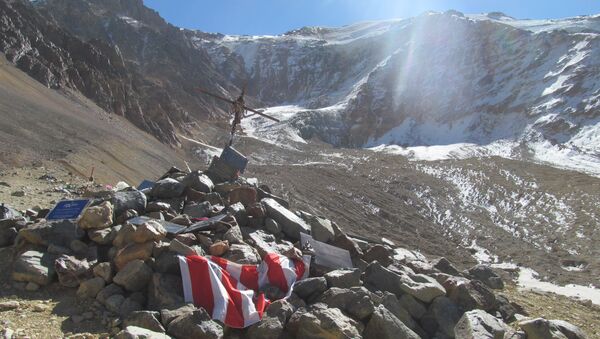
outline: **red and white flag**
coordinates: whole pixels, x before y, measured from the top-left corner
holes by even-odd
[[[185,301],[204,308],[214,318],[233,328],[244,328],[261,320],[263,312],[270,302],[258,291],[264,286],[269,284],[277,287],[286,294],[286,298],[291,295],[293,285],[296,281],[307,277],[309,272],[310,256],[303,257],[303,261],[291,259],[275,253],[270,253],[264,257],[263,262],[259,265],[244,265],[235,263],[216,256],[210,257],[195,256],[179,257]]]

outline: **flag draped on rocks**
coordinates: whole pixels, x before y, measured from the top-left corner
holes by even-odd
[[[222,322],[228,326],[236,328],[244,328],[260,321],[264,311],[270,302],[260,290],[267,286],[273,286],[286,293],[286,297],[291,295],[293,285],[296,281],[307,277],[309,272],[310,256],[305,257],[301,260],[291,259],[275,253],[271,253],[266,255],[260,265],[244,265],[235,263],[216,256],[208,257],[193,255],[185,257],[179,256],[185,301],[203,307],[214,319]]]

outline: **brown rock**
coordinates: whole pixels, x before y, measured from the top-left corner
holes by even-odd
[[[246,207],[255,204],[257,201],[257,193],[255,188],[249,187],[242,187],[232,190],[229,194],[229,201],[232,205],[236,203],[240,202]]]
[[[86,230],[89,229],[103,229],[112,226],[113,222],[113,206],[109,201],[105,201],[99,205],[87,208],[84,212],[81,218],[78,223],[81,228]]]
[[[147,260],[151,256],[154,246],[154,242],[148,242],[143,244],[133,243],[128,245],[118,251],[114,259],[115,267],[116,265],[117,270],[121,270],[129,262],[136,259]]]
[[[210,246],[209,251],[210,255],[217,256],[221,256],[226,253],[229,249],[229,243],[226,241],[219,241]]]
[[[159,223],[155,221],[151,220],[137,227],[135,231],[131,236],[132,240],[137,243],[145,243],[152,240],[155,241],[160,241],[166,237],[167,233],[163,226]]]

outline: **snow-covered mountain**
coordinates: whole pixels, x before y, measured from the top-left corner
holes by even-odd
[[[195,47],[208,51],[219,71],[237,85],[247,85],[250,94],[261,100],[271,113],[278,115],[285,120],[276,130],[284,131],[283,136],[298,141],[316,136],[335,145],[372,148],[376,150],[401,153],[417,159],[436,159],[494,155],[535,160],[600,175],[600,80],[597,76],[600,64],[600,15],[553,20],[517,20],[500,13],[469,15],[450,11],[443,13],[426,13],[415,18],[362,23],[336,28],[307,27],[277,36],[232,36],[185,31]],[[260,118],[246,120],[245,127],[257,136],[273,135],[273,126]]]

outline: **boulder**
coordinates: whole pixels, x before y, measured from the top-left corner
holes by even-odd
[[[137,228],[135,225],[127,223],[118,229],[113,241],[112,242],[113,246],[120,249],[129,244],[133,242],[133,234],[136,232]]]
[[[155,260],[153,270],[159,273],[167,273],[176,275],[180,275],[180,268],[179,264],[178,253],[170,251],[166,251],[161,253],[158,257],[155,256]]]
[[[438,331],[441,332],[450,337],[454,337],[454,329],[462,314],[458,307],[448,298],[444,296],[440,296],[435,298],[429,307],[428,314],[436,322]]]
[[[87,233],[89,238],[96,243],[102,245],[107,245],[112,244],[120,229],[121,229],[121,224],[113,227],[103,229],[99,229],[89,230]]]
[[[534,319],[529,319],[521,321],[518,324],[521,329],[526,333],[528,339],[586,339],[587,337],[579,328],[567,322],[554,320],[550,321],[543,318],[538,318]]]
[[[116,314],[120,314],[122,310],[122,306],[125,301],[126,298],[121,294],[114,294],[110,296],[105,300],[104,305],[108,311],[109,311]]]
[[[232,244],[227,252],[222,257],[226,259],[235,262],[239,264],[259,264],[261,260],[260,256],[254,248],[246,244]]]
[[[123,324],[125,327],[130,326],[134,326],[139,327],[150,330],[155,332],[164,333],[165,329],[162,325],[158,319],[161,313],[149,311],[134,311],[129,314],[124,321]]]
[[[450,261],[444,257],[442,257],[432,261],[432,263],[433,267],[443,273],[445,273],[454,276],[461,276],[460,272],[456,269]]]
[[[113,277],[113,282],[123,287],[127,290],[133,292],[139,291],[143,288],[145,288],[151,278],[153,273],[151,268],[147,265],[141,260],[137,259],[129,262]]]
[[[373,312],[375,308],[369,291],[362,287],[357,287],[350,289],[346,289],[333,287],[327,290],[318,298],[318,302],[323,303],[330,307],[338,308],[352,316],[356,319],[363,320],[370,316]]]
[[[93,277],[93,273],[90,264],[87,260],[80,260],[72,256],[62,255],[55,262],[54,266],[58,276],[59,281],[63,286],[70,287],[78,287],[80,283]]]
[[[327,283],[325,277],[312,277],[297,281],[294,286],[294,293],[304,300],[307,300],[324,292],[327,288]]]
[[[209,217],[211,212],[211,205],[210,203],[205,201],[206,202],[196,203],[192,203],[186,204],[183,210],[183,214],[187,215],[191,218],[200,218]]]
[[[81,229],[87,230],[92,229],[103,229],[112,226],[113,222],[113,206],[109,201],[105,201],[99,205],[87,208],[83,213],[78,223]]]
[[[74,240],[83,238],[85,236],[85,232],[79,228],[76,224],[70,221],[62,221],[58,222],[41,222],[37,224],[31,225],[19,230],[19,236],[28,242],[35,245],[48,246],[52,244],[63,247],[69,247],[70,243]]]
[[[334,238],[331,244],[335,246],[349,251],[352,258],[359,258],[363,255],[363,251],[360,248],[358,244],[344,233],[338,233]]]
[[[137,243],[145,243],[149,241],[161,241],[167,236],[167,232],[163,226],[158,222],[153,220],[149,220],[141,225],[137,226],[135,230],[131,236],[131,240]]]
[[[393,294],[388,292],[384,292],[381,304],[408,327],[416,333],[422,336],[426,334],[410,314],[400,303],[397,297]]]
[[[240,203],[244,206],[249,206],[257,202],[257,192],[255,188],[251,187],[239,187],[234,189],[229,192],[229,203],[233,205],[233,204]]]
[[[249,327],[246,332],[246,338],[253,339],[277,339],[281,338],[284,330],[284,324],[278,317],[263,316],[260,322],[254,324]]]
[[[197,308],[192,304],[184,304],[182,305],[176,305],[171,308],[167,308],[161,309],[160,313],[161,323],[166,329],[172,321],[177,318],[181,316],[193,313]]]
[[[342,269],[328,272],[324,276],[327,282],[327,285],[330,287],[348,288],[360,285],[360,278],[361,272],[357,269]]]
[[[121,305],[119,312],[119,315],[123,318],[127,317],[130,314],[134,312],[143,310],[142,302],[141,304],[140,301],[135,298],[130,296],[130,297],[126,298]]]
[[[511,331],[509,327],[500,320],[482,310],[474,310],[464,313],[454,328],[454,336],[458,339],[504,339],[506,334]]]
[[[116,339],[167,339],[172,338],[163,333],[152,331],[148,329],[140,327],[134,326],[126,326],[125,328],[116,334],[113,338]]]
[[[121,270],[129,262],[137,259],[145,261],[152,255],[152,251],[154,247],[154,242],[149,242],[141,244],[132,243],[119,250],[114,258],[114,262],[117,270]]]
[[[159,310],[172,307],[178,305],[183,304],[183,296],[182,292],[183,290],[181,277],[176,275],[156,273],[154,273],[150,282],[148,289],[148,306],[150,310]]]
[[[283,232],[289,237],[294,240],[300,239],[300,233],[304,233],[311,234],[311,227],[303,220],[273,199],[269,198],[266,198],[261,201],[265,207],[268,216],[274,220],[280,225]]]
[[[170,178],[166,178],[158,181],[155,183],[150,192],[151,196],[161,199],[166,199],[180,197],[184,192],[185,186],[180,182],[174,179]]]
[[[327,243],[334,239],[335,234],[330,220],[318,217],[310,217],[309,222],[311,229],[311,234],[314,240],[315,240]]]
[[[403,291],[424,302],[429,303],[436,297],[445,295],[446,291],[442,285],[437,282],[434,278],[423,274],[413,274],[415,275],[402,274],[400,281],[400,287]]]
[[[39,285],[47,285],[53,280],[56,273],[54,269],[54,261],[55,257],[45,253],[33,250],[29,250],[19,255],[14,262],[14,266],[12,274],[13,281],[32,282]]]
[[[234,216],[238,224],[238,225],[243,227],[247,225],[248,221],[248,216],[244,206],[242,203],[238,202],[229,206],[227,209],[227,211],[230,215]]]
[[[492,268],[488,265],[479,264],[469,269],[468,272],[471,278],[482,282],[489,287],[493,289],[504,289],[504,284],[502,278],[498,274],[494,272]]]
[[[12,226],[13,225],[5,224],[1,224],[0,222],[0,247],[3,247],[8,246],[13,244],[16,237],[18,233],[17,228]]]
[[[399,297],[399,302],[402,307],[407,310],[410,315],[416,319],[420,319],[427,311],[426,307],[419,301],[409,294],[404,294]]]
[[[222,256],[228,251],[230,247],[228,242],[226,241],[219,241],[209,246],[209,254],[213,256]]]
[[[115,192],[112,197],[111,200],[114,210],[114,215],[119,216],[128,210],[135,210],[139,214],[144,214],[146,209],[147,203],[147,198],[145,194],[137,190],[130,190],[128,191],[123,191]]]
[[[449,289],[448,295],[450,299],[464,310],[467,311],[475,309],[482,309],[486,311],[490,311],[495,309],[497,305],[496,298],[492,290],[481,282],[476,280],[474,280],[467,282],[461,281],[457,282],[455,286],[451,286]]]
[[[78,289],[76,293],[79,298],[84,299],[90,298],[91,299],[96,298],[97,294],[104,288],[105,284],[105,280],[100,277],[94,277],[94,278],[84,281],[80,284]]]
[[[105,304],[108,299],[109,298],[114,295],[121,295],[124,293],[123,289],[119,286],[115,284],[109,284],[104,287],[96,296],[96,301],[97,299],[100,303]]]
[[[364,331],[363,336],[366,339],[379,339],[394,338],[401,339],[405,338],[412,339],[419,339],[420,337],[382,305],[379,305],[374,311]]]
[[[342,313],[338,308],[328,308],[324,305],[316,303],[310,311],[304,312],[297,312],[293,314],[288,325],[295,334],[296,338],[305,338],[309,339],[314,338],[359,338],[364,328],[363,324],[358,322]]]
[[[243,236],[240,227],[236,225],[227,230],[223,236],[223,240],[227,241],[231,244],[238,244],[243,243]]]
[[[198,171],[193,171],[186,176],[182,181],[183,185],[187,188],[187,187],[191,188],[196,191],[206,193],[210,193],[214,189],[214,185],[212,181],[209,177]]]
[[[393,251],[385,246],[381,245],[374,245],[366,251],[362,257],[362,259],[368,263],[377,260],[381,265],[386,266],[392,264],[393,260]]]
[[[186,245],[177,239],[174,239],[170,242],[169,247],[169,251],[176,253],[183,256],[194,255],[202,255],[204,254],[202,250],[199,246],[190,246]]]
[[[209,318],[211,317],[202,309],[197,309],[191,313],[183,315],[171,321],[168,327],[167,333],[177,338],[186,339],[186,338],[195,339],[218,339],[223,338],[223,327]]]
[[[198,241],[197,236],[192,233],[187,233],[183,234],[179,234],[175,236],[174,240],[177,240],[182,243],[188,246],[192,246],[198,244]]]
[[[93,273],[96,277],[100,277],[101,278],[107,283],[111,283],[113,278],[113,272],[111,264],[108,262],[104,262],[96,265],[93,269]]]
[[[265,221],[264,226],[264,230],[272,234],[278,235],[277,234],[281,233],[282,230],[280,225],[274,220],[270,218],[266,218]]]

